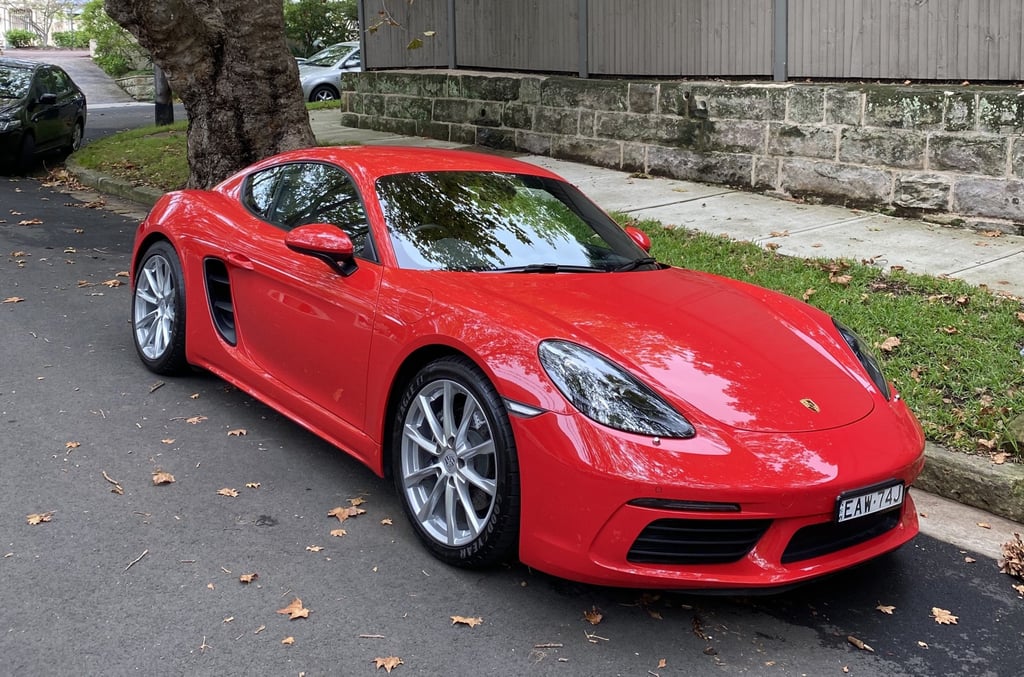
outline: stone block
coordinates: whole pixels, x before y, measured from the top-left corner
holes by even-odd
[[[1024,134],[1024,92],[1012,91],[1008,92],[979,93],[978,110],[978,127],[979,131],[1009,134]]]
[[[433,103],[432,99],[417,97],[397,95],[385,96],[385,116],[389,117],[410,119],[420,121],[430,121]]]
[[[476,137],[475,143],[480,146],[502,150],[515,150],[515,133],[513,130],[501,129],[497,129],[489,127],[478,127]]]
[[[702,150],[730,153],[747,153],[762,154],[766,152],[767,125],[759,121],[731,119],[733,120],[714,120],[708,126],[705,146]]]
[[[502,124],[507,127],[523,129],[532,129],[534,118],[535,106],[513,102],[505,104],[502,114]]]
[[[852,206],[875,206],[888,203],[891,191],[892,179],[890,173],[872,168],[846,165],[837,163],[793,158],[781,160],[780,181],[780,188],[795,196],[815,196],[831,202],[836,202]]]
[[[518,99],[520,103],[535,104],[540,104],[541,86],[544,78],[540,77],[525,77],[519,80],[519,90]]]
[[[827,124],[858,125],[862,123],[862,113],[864,94],[861,90],[834,87],[826,89],[825,96],[825,120]]]
[[[647,169],[649,173],[680,179],[742,187],[749,187],[751,182],[753,159],[750,155],[737,155],[718,153],[700,153],[683,149],[652,145],[647,148]]]
[[[496,127],[500,127],[503,111],[503,104],[493,101],[470,100],[469,111],[471,115],[469,122],[477,126]]]
[[[596,120],[595,136],[625,141],[657,143],[664,145],[674,145],[696,149],[703,145],[701,139],[701,129],[706,123],[689,119],[671,116],[642,115],[626,113],[598,113]]]
[[[864,124],[870,126],[923,130],[942,129],[945,94],[942,90],[919,88],[903,88],[885,85],[878,85],[866,88],[866,94]]]
[[[597,136],[597,117],[603,113],[580,109],[580,113],[578,134],[583,137],[593,138]]]
[[[571,108],[578,107],[596,110],[615,111],[623,111],[627,110],[628,86],[627,81],[585,80],[563,77],[550,77],[542,82],[540,96],[542,105],[558,108]]]
[[[409,96],[420,96],[420,77],[418,73],[393,71],[377,71],[373,88],[375,92],[382,94],[397,94]]]
[[[374,128],[378,130],[406,136],[417,136],[417,124],[416,120],[381,117],[377,119]]]
[[[511,101],[519,98],[520,88],[520,78],[502,76],[480,75],[461,75],[461,98],[494,101]]]
[[[897,168],[914,169],[923,169],[926,151],[926,135],[913,131],[906,131],[898,129],[860,128],[845,128],[840,136],[839,155],[839,162],[869,165],[879,165]]]
[[[438,99],[434,101],[433,114],[433,120],[443,122],[466,123],[474,117],[476,112],[474,109],[480,102],[471,102],[465,99],[450,99]]]
[[[752,188],[759,190],[774,191],[778,189],[779,164],[779,160],[775,158],[765,157],[754,157]]]
[[[1011,168],[1014,177],[1019,178],[1024,178],[1024,138],[1016,138],[1011,140],[1011,152],[1010,156]]]
[[[962,174],[982,174],[992,176],[1002,176],[1006,174],[1007,151],[1008,139],[994,136],[932,135],[929,145],[929,164],[932,169],[951,171]]]
[[[975,125],[976,102],[974,93],[964,92],[952,92],[946,98],[945,122],[944,129],[949,132],[959,132],[973,129]]]
[[[451,125],[447,123],[434,122],[430,121],[417,121],[417,136],[432,138],[447,141],[450,139],[451,131]]]
[[[657,111],[658,107],[658,102],[659,88],[657,84],[631,82],[628,86],[628,108],[630,112],[640,114],[651,114]]]
[[[343,127],[359,128],[361,115],[354,113],[342,113],[340,122]]]
[[[785,114],[786,90],[782,88],[759,85],[750,86],[716,85],[695,85],[692,89],[692,96],[698,105],[701,100],[706,101],[709,118],[714,120],[727,119],[758,120],[782,120]]]
[[[553,138],[549,135],[536,133],[528,131],[516,131],[515,136],[515,140],[517,148],[526,152],[537,155],[550,155]]]
[[[622,160],[620,168],[624,171],[642,173],[646,173],[647,144],[637,143],[627,143],[622,144]]]
[[[787,89],[788,101],[788,110],[785,121],[800,124],[819,124],[825,122],[825,95],[828,90],[824,87],[795,85]]]
[[[370,116],[380,117],[384,116],[386,108],[385,103],[385,96],[378,94],[366,94],[362,96],[363,106],[363,114]]]
[[[468,145],[475,145],[477,138],[477,128],[469,124],[453,124],[450,125],[450,133],[449,140],[454,143],[458,143]]]
[[[607,140],[594,140],[569,137],[555,137],[551,147],[551,156],[617,169],[621,166],[622,154],[622,142]]]
[[[768,130],[768,154],[772,155],[795,156],[825,159],[834,159],[836,155],[837,143],[836,129],[829,127],[775,123],[769,123]]]
[[[893,203],[901,208],[948,211],[951,188],[951,182],[949,177],[935,174],[920,173],[916,174],[911,173],[898,176],[896,180]]]
[[[953,211],[958,213],[1010,220],[1019,223],[1024,222],[1024,182],[1017,180],[1011,180],[991,178],[965,178],[955,181],[953,188]]]
[[[537,106],[532,130],[542,133],[565,135],[577,135],[579,131],[580,110],[575,108],[554,108],[546,106]]]

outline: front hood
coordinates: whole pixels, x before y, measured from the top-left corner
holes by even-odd
[[[0,117],[10,118],[15,116],[21,103],[21,99],[10,99],[0,98]]]
[[[849,424],[866,416],[874,406],[867,378],[825,314],[775,292],[702,273],[678,269],[656,271],[600,274],[474,274],[472,280],[493,311],[497,303],[524,312],[536,337],[566,339],[596,350],[652,385],[696,423],[702,415],[740,430],[783,433],[822,430]]]

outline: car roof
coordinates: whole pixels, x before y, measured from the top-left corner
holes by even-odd
[[[458,171],[516,173],[560,179],[558,175],[539,166],[510,158],[475,151],[414,147],[390,146],[334,146],[330,147],[313,147],[287,152],[271,157],[243,170],[221,184],[221,188],[237,184],[241,176],[276,165],[300,162],[324,162],[338,165],[370,182],[384,176],[417,172]]]
[[[49,64],[6,57],[0,57],[0,65],[9,67],[33,70],[39,67]]]

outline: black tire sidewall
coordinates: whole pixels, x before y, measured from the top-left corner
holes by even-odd
[[[135,272],[131,306],[131,327],[133,343],[140,358],[149,370],[162,375],[172,375],[182,372],[187,366],[185,354],[185,335],[186,313],[184,277],[179,257],[171,244],[165,241],[158,241],[149,246],[140,260]],[[158,255],[168,262],[174,281],[175,320],[172,327],[170,341],[167,348],[162,355],[155,359],[147,357],[138,342],[135,323],[135,305],[137,301],[136,293],[142,271],[150,260]]]
[[[452,356],[439,359],[425,366],[406,387],[397,409],[390,440],[393,479],[405,514],[420,538],[432,553],[446,563],[469,568],[492,566],[504,562],[516,554],[518,546],[520,497],[517,450],[507,412],[500,396],[482,371],[466,357]],[[495,448],[496,478],[497,485],[492,511],[482,533],[470,543],[453,548],[438,542],[422,528],[412,510],[403,487],[401,452],[405,418],[413,401],[427,384],[443,379],[452,380],[469,390],[477,400],[491,428]]]

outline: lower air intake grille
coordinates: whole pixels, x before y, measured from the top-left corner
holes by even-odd
[[[840,523],[833,522],[808,526],[797,531],[782,556],[782,564],[790,563],[820,556],[859,544],[883,534],[895,528],[899,522],[901,510],[896,509]]]
[[[663,564],[721,564],[735,562],[747,555],[770,525],[771,520],[747,520],[659,519],[648,525],[638,537],[627,554],[628,561],[638,563]]]

